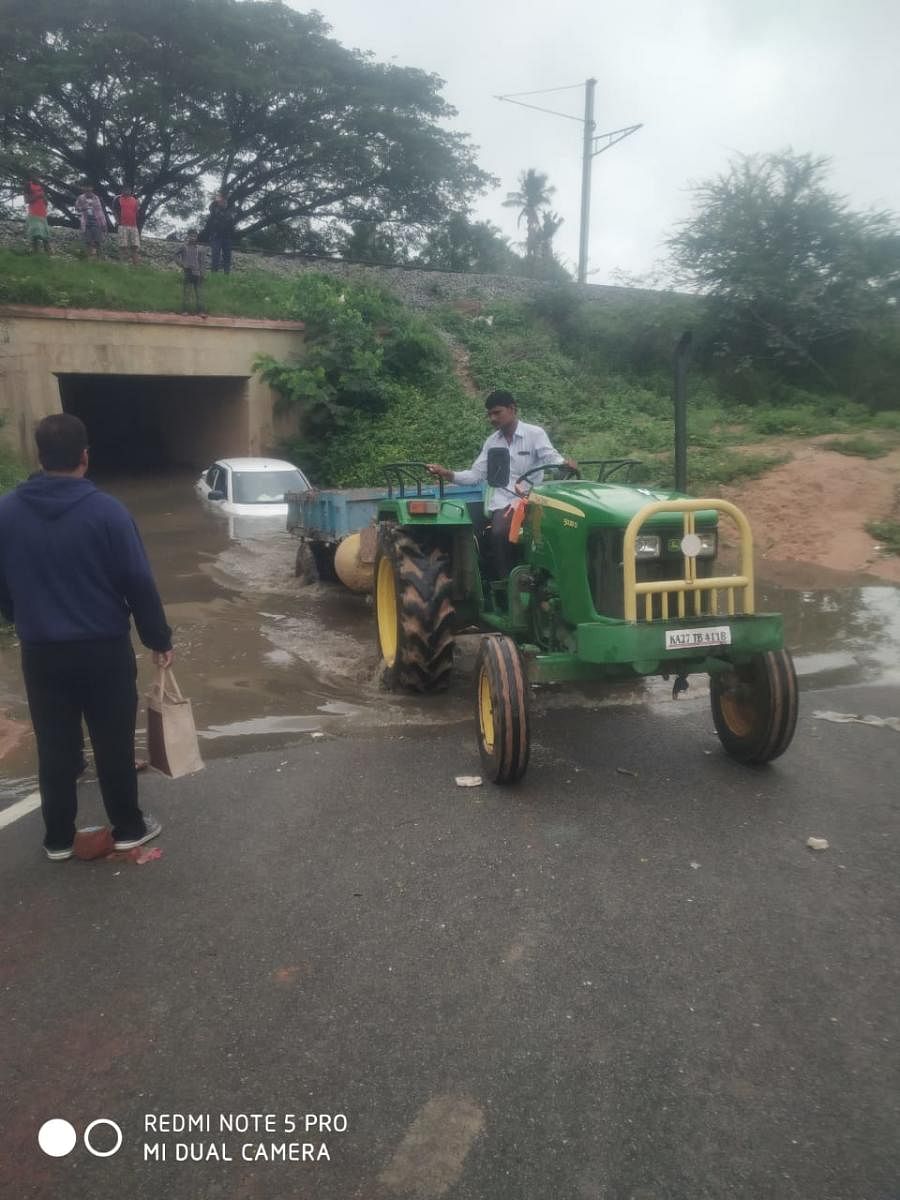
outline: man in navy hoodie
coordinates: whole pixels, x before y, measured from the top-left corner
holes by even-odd
[[[136,662],[130,639],[130,617],[157,666],[169,666],[173,657],[171,634],[140,536],[126,507],[84,478],[88,465],[87,430],[74,415],[60,414],[44,418],[36,427],[35,438],[43,474],[31,478],[0,500],[0,612],[14,623],[21,645],[23,674],[37,743],[42,810],[46,829],[45,852],[52,861],[72,856],[77,808],[76,781],[81,768],[81,721],[86,721],[94,751],[98,780],[117,850],[133,849],[159,835],[161,823],[140,811],[133,750],[137,708]]]

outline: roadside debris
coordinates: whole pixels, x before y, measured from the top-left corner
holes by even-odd
[[[148,849],[140,849],[134,860],[137,865],[143,865],[148,862],[158,860],[163,857],[163,852],[161,848],[156,847]],[[128,853],[133,855],[133,851]]]
[[[274,971],[273,978],[276,982],[283,983],[291,983],[302,970],[301,965],[293,965],[280,968]]]
[[[622,767],[616,767],[616,772],[622,775],[629,776],[629,777],[638,778],[638,772]]]
[[[880,717],[873,715],[865,715],[835,712],[831,711],[817,711],[812,714],[813,718],[838,723],[857,723],[874,727],[887,727],[900,733],[900,717]]]
[[[806,846],[809,848],[816,851],[823,851],[829,849],[829,843],[826,839],[812,836],[807,839]]]
[[[325,737],[325,733],[320,731],[314,731],[310,734],[312,739],[322,739]]]
[[[458,787],[477,787],[482,785],[483,781],[481,776],[466,776],[465,775],[455,777],[455,782]]]

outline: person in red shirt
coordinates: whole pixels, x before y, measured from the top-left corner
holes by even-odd
[[[137,223],[138,213],[138,200],[133,194],[132,188],[126,185],[120,195],[115,198],[114,205],[117,219],[120,251],[128,251],[133,265],[139,265],[140,237]]]
[[[25,199],[27,207],[26,226],[26,236],[30,239],[33,253],[38,253],[43,242],[43,249],[49,256],[51,252],[49,227],[47,221],[47,203],[43,187],[39,182],[33,179],[28,179],[25,185]]]

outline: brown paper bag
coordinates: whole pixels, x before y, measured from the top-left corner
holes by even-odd
[[[146,694],[147,704],[147,737],[150,768],[171,778],[175,778],[198,771],[204,767],[200,753],[190,700],[183,697],[171,669],[160,668],[156,679]]]

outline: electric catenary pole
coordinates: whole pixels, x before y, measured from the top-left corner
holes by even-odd
[[[530,92],[500,95],[494,98],[539,111],[583,123],[582,174],[579,242],[578,283],[585,283],[587,277],[589,242],[591,183],[593,159],[641,128],[643,124],[636,124],[598,135],[594,131],[596,127],[594,114],[596,79],[591,78],[585,81],[585,105],[583,118],[523,102],[520,97],[538,95],[581,88],[581,84]]]

